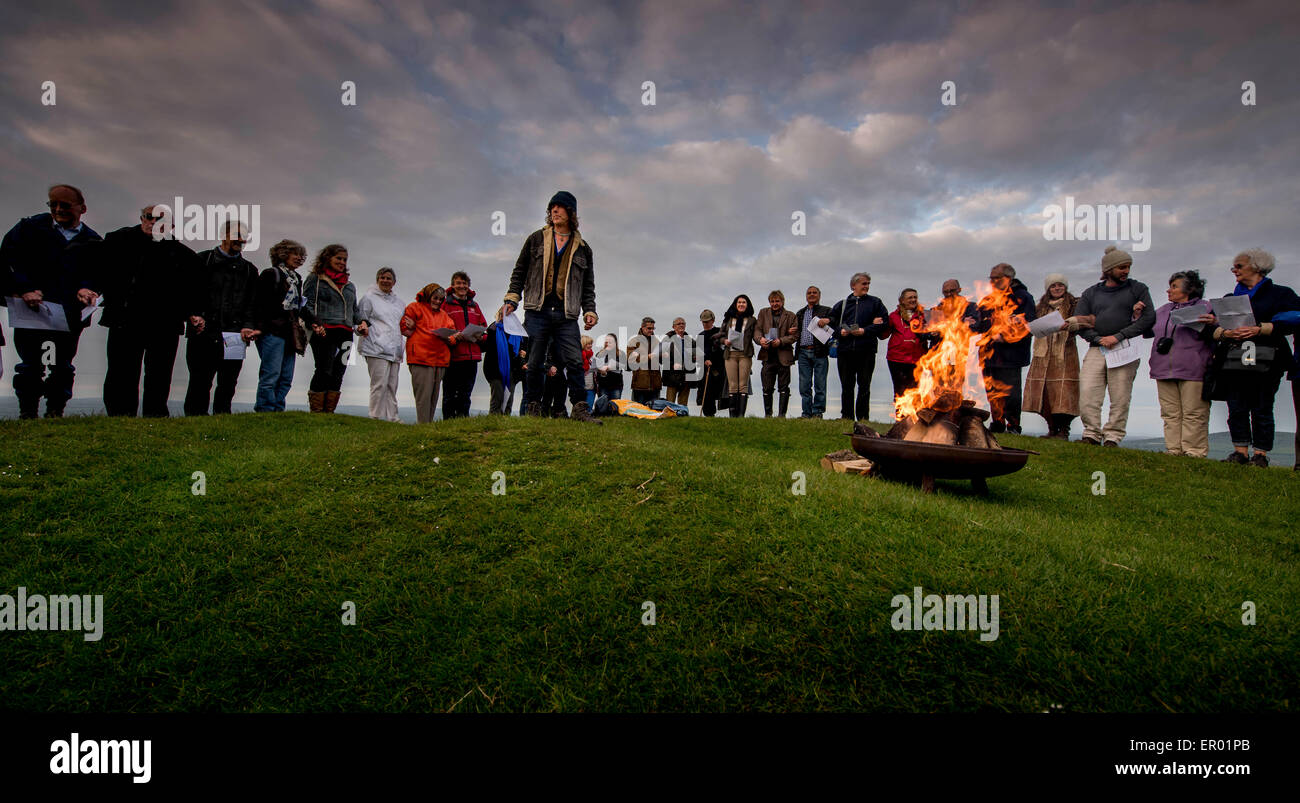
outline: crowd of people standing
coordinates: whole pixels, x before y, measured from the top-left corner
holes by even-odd
[[[756,360],[765,416],[787,417],[796,367],[802,419],[825,416],[828,363],[834,358],[841,385],[840,418],[867,420],[871,382],[882,340],[895,398],[916,386],[921,359],[939,340],[914,287],[904,288],[893,311],[870,292],[871,275],[854,273],[848,296],[827,308],[818,287],[807,287],[804,307],[788,309],[783,291],[773,289],[761,309],[745,294],[736,295],[719,320],[709,308],[699,314],[701,331],[691,336],[681,316],[660,339],[649,316],[623,347],[613,333],[596,340],[579,332],[596,326],[593,249],[579,232],[576,197],[561,190],[548,203],[544,225],[525,240],[500,306],[489,321],[464,270],[453,272],[447,286],[427,283],[408,304],[396,291],[398,273],[384,266],[360,298],[342,244],[324,246],[303,275],[309,251],[297,241],[281,240],[269,249],[270,268],[260,270],[242,254],[249,232],[240,221],[226,221],[217,247],[196,253],[179,240],[155,236],[156,206],[142,208],[139,223],[100,236],[81,220],[87,206],[81,190],[61,183],[48,189],[48,212],[19,220],[0,243],[0,294],[34,311],[62,309],[47,325],[13,328],[19,359],[12,376],[21,418],[36,418],[43,398],[46,417],[60,417],[72,393],[78,342],[91,320],[84,312],[102,303],[101,325],[109,329],[103,399],[108,415],[165,416],[179,338],[184,333],[189,381],[182,406],[186,415],[229,413],[248,344],[255,344],[260,357],[255,412],[285,411],[297,359],[311,352],[313,369],[306,396],[312,413],[335,412],[346,370],[363,355],[369,376],[369,416],[397,422],[401,363],[407,362],[418,422],[433,421],[441,395],[443,419],[469,415],[471,395],[480,369],[491,388],[490,413],[509,415],[522,382],[521,415],[564,415],[594,424],[599,399],[620,400],[626,386],[636,404],[687,408],[693,395],[704,416],[746,416]],[[1082,444],[1117,447],[1123,440],[1140,358],[1132,346],[1149,337],[1149,374],[1156,382],[1167,450],[1170,454],[1207,457],[1210,402],[1226,401],[1233,448],[1226,461],[1267,467],[1274,440],[1274,399],[1284,376],[1291,380],[1295,402],[1300,359],[1285,338],[1300,330],[1300,297],[1268,278],[1275,261],[1265,250],[1246,249],[1232,261],[1233,295],[1247,297],[1252,318],[1221,326],[1197,271],[1178,271],[1168,279],[1167,303],[1156,308],[1146,285],[1130,277],[1133,257],[1112,245],[1101,257],[1102,278],[1075,297],[1064,274],[1049,274],[1037,302],[1009,263],[992,267],[988,280],[1023,325],[1059,312],[1061,325],[1033,336],[991,336],[983,368],[987,382],[1000,390],[990,430],[1020,434],[1023,411],[1043,416],[1050,438],[1068,439],[1074,417],[1082,420]],[[977,300],[966,298],[962,320],[973,337],[990,332],[994,315]],[[951,278],[940,288],[944,299],[964,297],[960,282]],[[513,316],[520,305],[526,310],[522,327]]]

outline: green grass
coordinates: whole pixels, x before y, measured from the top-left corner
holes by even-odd
[[[987,498],[971,494],[967,483],[939,481],[939,494],[924,497],[915,486],[823,471],[820,455],[848,446],[842,422],[683,419],[657,422],[609,419],[602,428],[552,420],[479,418],[412,427],[346,417],[291,413],[158,421],[91,418],[0,424],[0,592],[105,594],[105,626],[99,643],[68,632],[0,632],[3,709],[34,711],[1042,711],[1293,711],[1300,674],[1298,503],[1300,480],[1294,473],[1008,436],[1003,443],[1042,451],[1019,473],[991,480]],[[976,632],[893,631],[890,599],[917,586],[938,594],[999,594],[1000,638],[983,643]],[[346,600],[357,604],[356,626],[340,623]],[[806,472],[806,496],[791,493],[794,471]],[[640,623],[646,599],[657,605],[655,626]],[[1257,606],[1257,625],[1241,624],[1246,599]],[[206,496],[191,494],[195,470],[206,474]],[[1106,472],[1106,495],[1092,494],[1094,471]],[[494,471],[505,472],[506,494],[492,495]]]

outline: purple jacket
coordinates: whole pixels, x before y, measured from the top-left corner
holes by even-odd
[[[1206,313],[1211,311],[1210,303],[1203,298],[1179,303],[1168,303],[1156,309],[1156,320],[1152,332],[1154,339],[1149,363],[1151,378],[1157,380],[1180,380],[1203,381],[1213,350],[1213,343],[1207,341],[1192,327],[1172,324],[1169,319],[1173,309],[1200,304]],[[1155,347],[1162,337],[1172,337],[1174,342],[1169,352],[1162,355],[1157,352]]]

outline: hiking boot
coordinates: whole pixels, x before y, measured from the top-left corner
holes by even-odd
[[[1080,439],[1079,443],[1095,446],[1100,446],[1101,442],[1097,439],[1085,436]]]
[[[1005,433],[1007,429],[1006,424],[1004,420],[992,420],[989,425],[989,431],[998,434]]]
[[[1249,464],[1257,467],[1266,468],[1270,465],[1266,454],[1258,452],[1255,452],[1249,460]]]
[[[532,417],[544,417],[540,402],[528,402],[526,409],[525,416]]]
[[[1244,465],[1250,462],[1246,455],[1234,450],[1225,458],[1221,462]]]
[[[56,408],[51,408],[47,406],[45,417],[46,419],[57,418],[64,418],[64,408],[60,407]]]
[[[573,421],[603,425],[603,422],[592,416],[586,401],[582,401],[574,403],[572,414],[570,417]]]
[[[1109,447],[1118,448],[1119,444],[1118,442],[1108,440],[1103,443],[1103,447]]]

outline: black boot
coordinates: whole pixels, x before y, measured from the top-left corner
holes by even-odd
[[[745,417],[747,410],[747,406],[749,395],[742,393],[740,396],[740,408],[741,406],[739,417]]]
[[[729,404],[728,409],[730,418],[735,418],[740,416],[740,394],[734,393],[729,394]]]
[[[779,417],[786,419],[790,396],[789,391],[779,393]]]
[[[771,392],[765,392],[763,395],[764,411],[765,409],[764,417],[768,418],[772,417],[773,405],[773,400]]]

